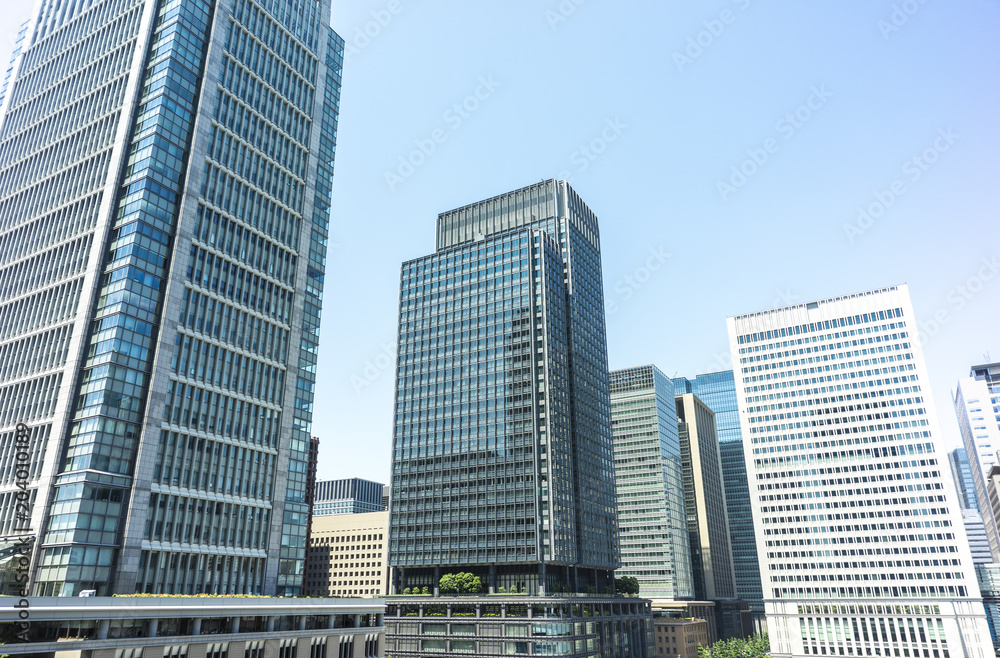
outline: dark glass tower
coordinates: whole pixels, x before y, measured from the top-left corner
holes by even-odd
[[[401,280],[389,563],[394,569],[394,588],[434,586],[442,572],[471,571],[492,587],[531,592],[606,591],[619,562],[598,218],[565,182],[551,180],[438,215],[436,253],[402,264]]]
[[[694,380],[678,377],[673,379],[676,394],[694,393],[715,415],[716,431],[718,438],[732,555],[738,598],[747,602],[755,613],[763,613],[763,601],[756,540],[750,504],[750,497],[733,370],[698,375]]]
[[[31,584],[34,594],[74,596],[80,592],[301,594],[309,507],[306,497],[310,431],[344,42],[328,28],[330,0],[307,3],[288,0],[97,0],[75,3],[41,0],[5,97],[0,144],[0,282],[0,345],[0,455],[10,456],[17,422],[26,423],[31,466],[24,483],[30,503],[16,524],[10,500],[19,487],[11,460],[0,456],[0,541],[26,531],[36,538]]]

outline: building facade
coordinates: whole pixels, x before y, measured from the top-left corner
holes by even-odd
[[[550,180],[439,215],[435,253],[402,264],[394,425],[390,549],[394,593],[413,587],[436,587],[444,571],[475,572],[489,588],[540,594],[548,592],[613,592],[613,570],[619,566],[598,219],[565,182]]]
[[[975,484],[967,451],[963,446],[955,449],[948,453],[948,457],[951,470],[958,491],[960,505],[967,510],[979,510],[979,505],[976,493]]]
[[[653,622],[649,600],[624,598],[504,596],[485,597],[393,597],[387,606],[385,620],[387,654],[395,658],[417,658],[440,653],[488,657],[544,655],[574,658],[653,658]]]
[[[733,317],[728,322],[742,427],[772,653],[774,657],[821,655],[947,654],[983,658],[993,652],[955,488],[950,476],[907,287],[899,286]]]
[[[994,651],[1000,651],[1000,564],[991,563],[976,566],[977,578],[985,609],[993,645]]]
[[[305,589],[307,596],[370,597],[383,597],[387,594],[388,578],[388,511],[352,514],[339,514],[315,517],[313,521]]]
[[[313,511],[314,516],[367,513],[387,510],[386,502],[382,499],[385,485],[378,483],[357,478],[335,480],[316,482]]]
[[[675,398],[681,451],[686,512],[696,598],[700,600],[736,599],[736,592],[720,460],[713,412],[694,394],[688,393]]]
[[[996,453],[1000,448],[1000,363],[973,366],[968,377],[959,380],[953,395],[954,408],[963,440],[963,446],[968,460],[977,503],[981,514],[994,561],[1000,562],[1000,523],[990,504],[987,488],[987,476],[992,468],[1000,464]]]
[[[743,439],[733,370],[698,375],[692,379],[678,377],[673,379],[677,396],[692,392],[712,410],[715,416],[726,501],[726,506],[737,594],[740,599],[747,602],[756,619],[762,623],[764,612],[761,585],[761,579],[743,446]]]
[[[38,4],[7,96],[0,138],[0,365],[0,538],[34,535],[32,579],[35,595],[75,596],[79,593],[302,593],[308,514],[306,480],[344,41],[329,29],[330,3],[283,0],[103,0],[68,4],[44,0]],[[18,511],[12,449],[20,422],[27,432],[29,512]]]
[[[681,450],[672,382],[654,365],[610,371],[611,405],[618,521],[621,540],[622,565],[617,575],[635,577],[639,583],[641,596],[653,598],[689,599],[695,596],[687,522]]]
[[[5,606],[0,610],[0,628],[16,630],[24,635],[5,637],[4,654],[16,656],[75,658],[334,658],[367,658],[386,655],[383,621],[384,600],[309,599],[253,597],[249,598],[158,597],[31,597],[29,621],[20,626],[17,607]]]
[[[687,618],[679,619],[665,617],[654,618],[655,656],[669,658],[675,657],[686,658],[698,658],[698,648],[703,647],[707,648],[711,646],[709,639],[709,625],[706,619]]]

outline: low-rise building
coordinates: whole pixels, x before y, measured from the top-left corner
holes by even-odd
[[[365,658],[385,655],[383,619],[384,600],[360,600],[253,597],[121,597],[31,597],[20,599],[8,596],[9,603],[0,607],[0,625],[5,631],[3,654],[66,658]]]
[[[313,516],[312,523],[305,580],[305,592],[311,596],[382,597],[387,593],[388,580],[387,547],[389,511],[365,513]]]
[[[709,624],[707,620],[690,618],[680,619],[661,617],[654,619],[655,653],[657,657],[666,657],[697,658],[699,646],[709,647]]]
[[[394,596],[389,599],[385,620],[386,634],[386,653],[394,658],[416,658],[433,653],[464,654],[479,656],[548,656],[618,658],[653,658],[653,618],[649,600],[629,598],[502,595],[462,596]]]

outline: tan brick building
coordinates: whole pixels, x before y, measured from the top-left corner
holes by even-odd
[[[305,590],[308,596],[371,597],[383,597],[387,593],[388,581],[387,553],[388,541],[388,511],[366,513],[313,516]]]
[[[679,619],[659,617],[654,618],[655,656],[671,658],[679,656],[685,658],[697,658],[699,645],[707,647],[710,645],[709,638],[709,626],[708,621],[701,619]]]

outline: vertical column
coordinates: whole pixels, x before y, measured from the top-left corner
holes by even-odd
[[[191,631],[191,635],[200,635],[201,633],[202,618],[195,618],[192,620]]]
[[[495,594],[496,588],[496,568],[495,564],[489,564],[488,587],[488,594]]]
[[[110,622],[109,618],[100,620],[97,632],[97,639],[107,639],[109,630]]]
[[[150,620],[148,625],[147,636],[153,638],[157,637],[158,627],[158,622],[159,620],[154,618]]]
[[[543,561],[539,563],[539,568],[538,573],[539,579],[538,596],[545,596],[546,592],[546,563]]]
[[[240,624],[241,618],[238,616],[234,616],[231,620],[230,632],[235,634],[240,632]]]
[[[436,598],[440,596],[440,585],[441,571],[439,566],[434,566],[434,573],[433,594]]]

